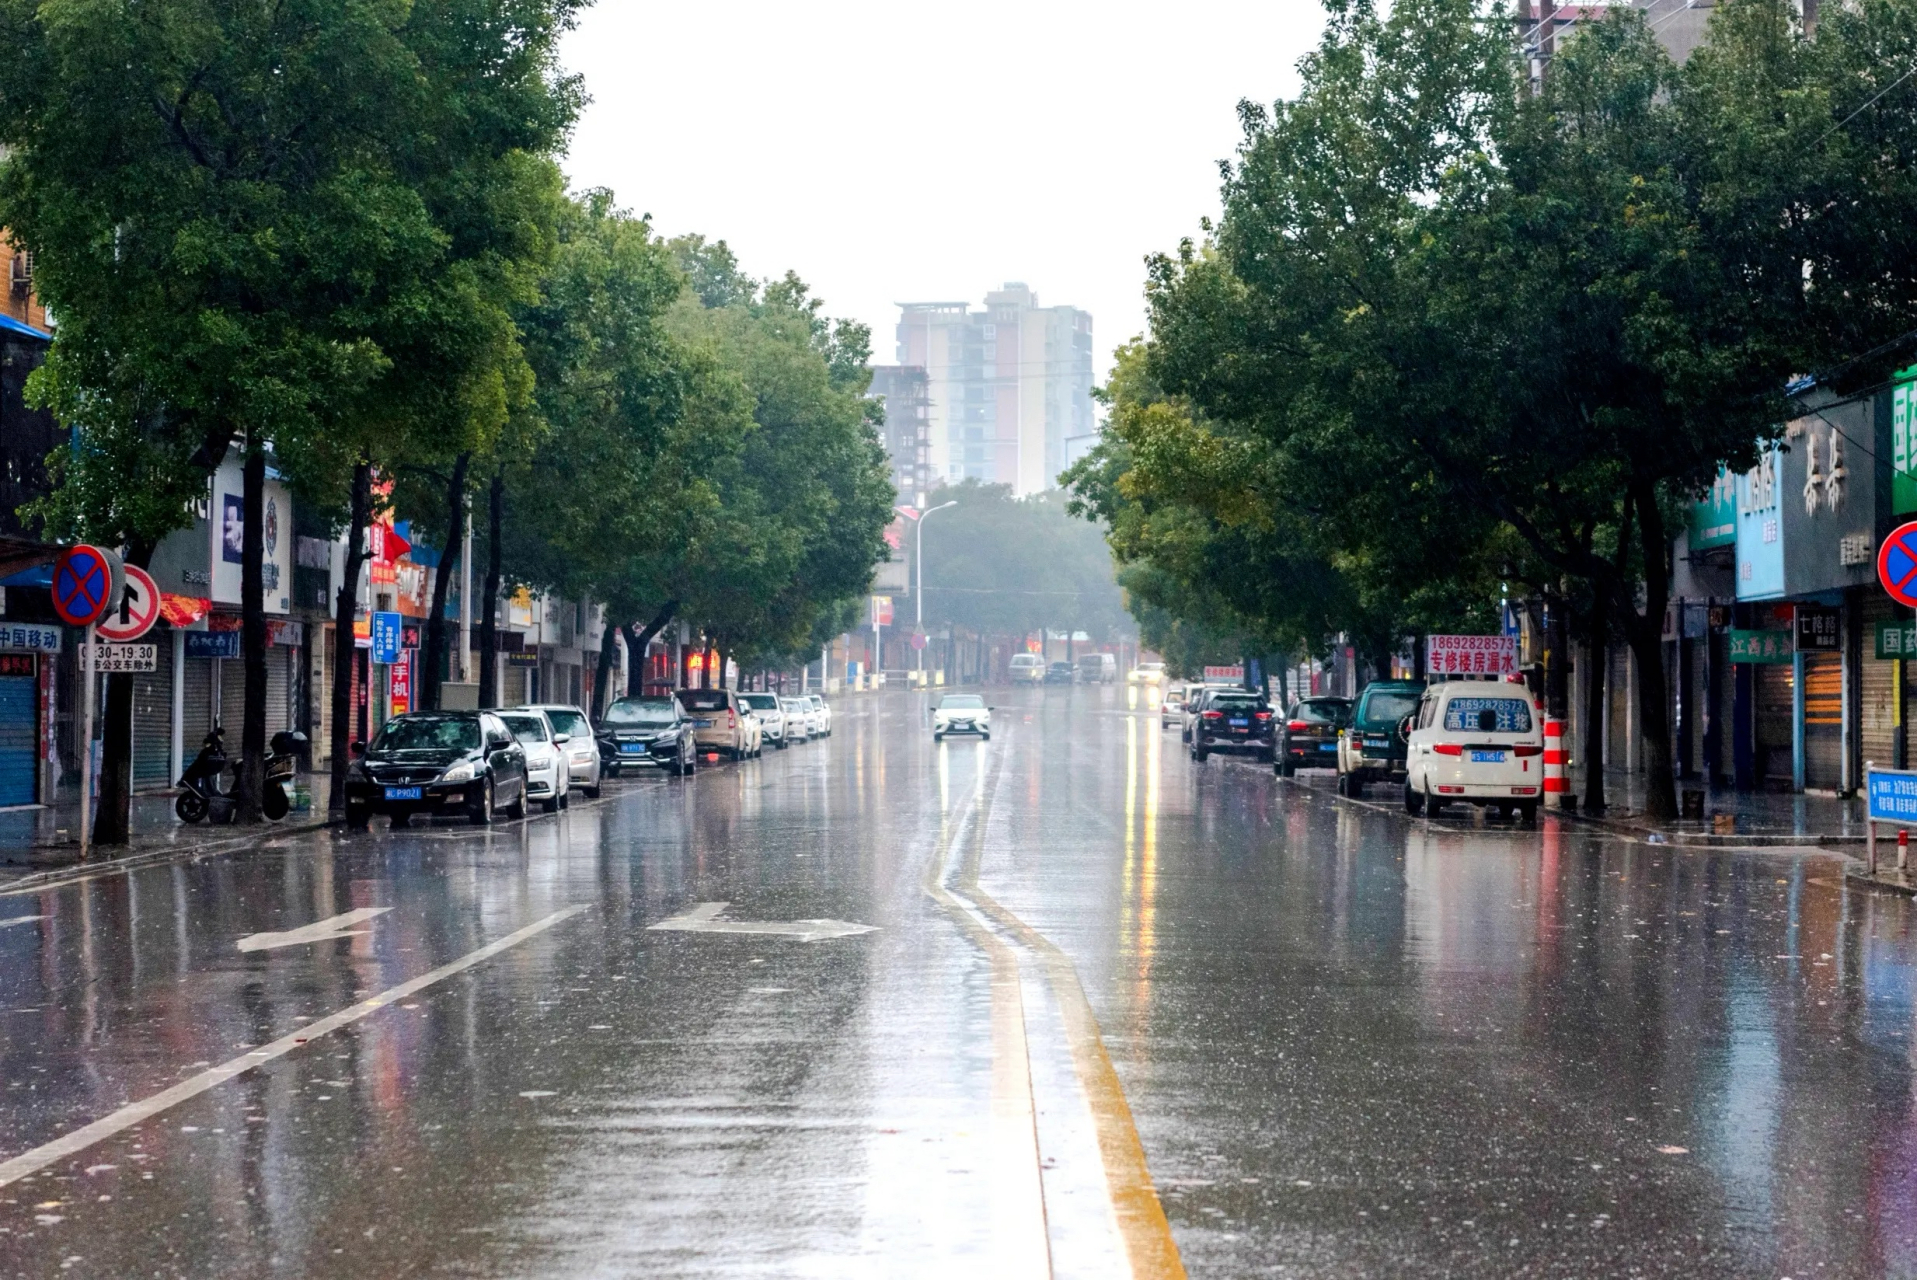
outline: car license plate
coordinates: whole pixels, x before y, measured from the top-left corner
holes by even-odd
[[[1325,742],[1320,744],[1320,750],[1325,751],[1337,751],[1337,744],[1333,742]]]
[[[386,786],[384,790],[384,798],[389,801],[408,800],[417,800],[423,798],[423,788],[419,786]]]
[[[1235,728],[1243,728],[1248,726],[1248,720],[1244,719],[1230,719],[1229,724]]]
[[[1485,750],[1475,750],[1470,753],[1470,760],[1475,763],[1503,763],[1506,759],[1506,752],[1499,750],[1495,751]]]
[[[696,728],[708,728],[712,726],[714,721],[710,719],[695,719],[693,723]]]
[[[647,749],[646,743],[621,743],[620,748],[621,754],[634,755],[646,754]]]

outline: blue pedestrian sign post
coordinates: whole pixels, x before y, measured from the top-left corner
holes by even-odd
[[[1877,866],[1876,843],[1876,825],[1880,822],[1895,825],[1904,830],[1917,825],[1917,771],[1882,769],[1866,761],[1867,874],[1875,875]],[[1907,869],[1907,843],[1900,830],[1898,868]]]
[[[392,665],[398,662],[402,646],[402,615],[397,612],[377,611],[371,614],[370,633],[371,662],[383,665]]]

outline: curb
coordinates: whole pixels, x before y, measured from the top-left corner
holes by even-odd
[[[1880,871],[1874,876],[1857,867],[1851,867],[1846,870],[1846,880],[1870,889],[1906,897],[1917,897],[1917,885],[1910,878],[1895,871]]]
[[[0,882],[0,897],[41,890],[100,873],[134,869],[173,861],[190,862],[206,857],[264,844],[267,840],[281,836],[308,834],[338,825],[337,818],[295,825],[275,825],[247,833],[185,846],[151,847],[115,857],[103,857],[83,863],[74,862]]]
[[[1825,847],[1861,846],[1867,840],[1864,835],[1753,833],[1724,834],[1709,832],[1667,831],[1622,819],[1602,818],[1580,812],[1572,813],[1557,811],[1558,820],[1578,822],[1654,843],[1678,846],[1714,848],[1797,847],[1809,845]]]

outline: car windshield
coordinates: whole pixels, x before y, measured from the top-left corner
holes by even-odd
[[[809,704],[802,700],[794,698],[783,699],[783,706],[785,710],[797,712],[802,712],[808,709]]]
[[[728,706],[728,693],[723,690],[683,690],[677,695],[681,703],[688,711],[707,712],[725,710]]]
[[[985,703],[980,695],[948,695],[940,703],[941,709],[983,709]]]
[[[1148,672],[1162,672],[1164,669],[1164,664],[1155,662],[1145,662],[1138,665],[1138,670]]]
[[[768,693],[748,693],[741,695],[743,703],[755,710],[779,710],[779,700],[776,695]]]
[[[501,715],[501,719],[519,742],[527,744],[542,743],[548,741],[546,722],[541,717],[533,715]]]
[[[673,700],[668,698],[645,698],[641,699],[622,699],[613,703],[605,712],[604,723],[613,726],[668,726],[675,720],[675,710]]]
[[[546,710],[545,714],[556,733],[566,734],[573,738],[589,736],[589,728],[585,715],[573,709],[563,708]]]
[[[1364,696],[1358,718],[1358,728],[1377,731],[1394,727],[1406,716],[1412,714],[1417,710],[1422,691],[1417,689],[1405,688],[1371,691]]]
[[[821,695],[810,695],[808,700],[814,708],[823,709],[824,705]]]
[[[1445,730],[1513,733],[1529,733],[1532,727],[1531,708],[1525,699],[1511,697],[1461,696],[1452,698],[1446,706],[1444,724]]]
[[[474,750],[479,746],[479,727],[476,717],[402,716],[386,722],[375,738],[369,749],[384,752],[417,751]]]
[[[1342,727],[1349,721],[1351,704],[1341,699],[1302,701],[1295,709],[1291,718],[1310,724],[1323,724]]]
[[[1265,709],[1265,701],[1254,694],[1246,693],[1214,693],[1208,703],[1208,708],[1235,714],[1241,714],[1248,711]]]

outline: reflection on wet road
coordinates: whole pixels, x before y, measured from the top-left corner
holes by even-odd
[[[1651,847],[1572,827],[1413,820],[1239,760],[1189,761],[1146,691],[1077,686],[995,692],[994,740],[932,743],[921,700],[905,693],[842,699],[833,738],[684,781],[642,776],[564,814],[514,824],[282,838],[266,851],[113,873],[0,901],[0,1274],[117,1276],[624,1275],[934,1276],[1905,1275],[1917,1273],[1917,1127],[1910,1079],[1917,981],[1911,908],[1847,888],[1834,855]]]

